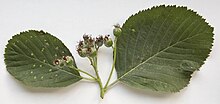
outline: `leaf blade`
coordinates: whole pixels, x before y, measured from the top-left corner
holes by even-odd
[[[78,81],[82,79],[78,71],[71,69],[67,67],[58,67],[53,64],[54,60],[61,58],[64,56],[71,56],[72,58],[72,55],[68,49],[60,40],[53,36],[48,33],[41,31],[30,30],[30,31],[23,32],[17,35],[13,36],[13,37],[9,42],[6,47],[5,52],[5,59],[6,67],[9,73],[17,79],[26,85],[34,87],[63,87],[69,85]],[[77,67],[74,60],[74,67]]]
[[[153,90],[159,91],[172,92],[176,92],[185,87],[189,82],[191,75],[194,71],[199,69],[204,62],[211,50],[213,39],[213,28],[209,26],[202,17],[190,10],[184,7],[167,6],[163,6],[155,7],[138,13],[130,17],[125,23],[122,28],[122,35],[118,38],[117,49],[116,69],[118,77],[118,80],[132,87],[143,89],[149,88]]]

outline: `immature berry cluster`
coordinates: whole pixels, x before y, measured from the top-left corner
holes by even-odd
[[[81,41],[79,41],[79,43],[77,47],[77,51],[80,56],[83,57],[92,57],[96,56],[98,50],[103,44],[107,47],[111,47],[113,44],[113,42],[111,38],[109,38],[109,35],[107,35],[103,37],[104,36],[99,36],[95,38],[90,37],[92,36],[87,35],[83,35],[83,40]]]
[[[60,59],[56,59],[54,62],[54,65],[62,67],[63,66],[72,66],[74,61],[73,62],[73,58],[70,56],[64,56]]]

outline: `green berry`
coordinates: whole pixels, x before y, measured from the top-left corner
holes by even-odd
[[[92,57],[96,56],[96,52],[97,54],[96,49],[97,48],[91,47],[93,48],[87,48],[87,56]]]
[[[120,36],[122,31],[121,28],[114,28],[113,31],[114,36],[119,37]]]
[[[120,36],[122,31],[120,25],[118,24],[113,26],[116,28],[113,29],[113,33],[115,37],[119,37]]]
[[[105,36],[104,41],[104,45],[107,47],[111,47],[113,44],[113,42],[111,38],[108,37],[110,36]]]
[[[72,66],[73,64],[73,58],[70,56],[63,56],[63,60],[65,61],[67,66]]]
[[[88,47],[94,47],[95,45],[95,39],[91,37],[88,39]]]
[[[78,48],[77,50],[78,54],[82,57],[87,57],[87,52],[85,48]]]
[[[97,37],[95,43],[98,48],[102,46],[104,42],[103,38],[104,37],[101,36]]]

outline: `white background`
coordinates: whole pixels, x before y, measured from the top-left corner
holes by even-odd
[[[0,0],[0,104],[219,104],[220,102],[220,37],[220,11],[219,0]],[[197,72],[194,74],[189,86],[178,93],[172,94],[163,94],[152,92],[144,92],[135,90],[123,85],[118,84],[107,92],[103,101],[99,97],[99,89],[97,84],[83,81],[69,86],[65,88],[53,89],[38,89],[26,87],[14,79],[6,70],[3,57],[5,45],[6,45],[8,40],[14,35],[22,31],[31,29],[44,30],[54,35],[63,41],[73,54],[77,62],[79,68],[92,72],[88,60],[79,57],[75,51],[77,42],[81,39],[84,33],[92,34],[95,36],[102,34],[112,34],[112,26],[117,23],[121,24],[131,15],[141,10],[160,4],[173,4],[186,6],[196,11],[205,18],[214,28],[215,38],[213,50],[205,63],[201,68],[201,71]],[[112,49],[102,48],[99,54],[99,66],[101,77],[105,81],[110,70],[112,61]],[[116,78],[115,72],[113,77]]]

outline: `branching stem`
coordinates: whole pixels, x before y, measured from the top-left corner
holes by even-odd
[[[112,77],[113,72],[114,72],[116,60],[116,51],[117,37],[115,37],[114,44],[112,47],[113,49],[113,62],[111,70],[109,74],[108,79],[104,87],[101,80],[101,79],[99,75],[99,74],[97,66],[97,53],[98,53],[97,51],[95,56],[89,56],[88,59],[89,59],[94,70],[96,75],[96,77],[92,75],[87,72],[74,67],[70,67],[80,72],[89,76],[90,77],[92,78],[83,77],[81,78],[92,81],[96,81],[98,83],[100,90],[100,96],[103,100],[104,96],[104,95],[108,89],[114,85],[119,81],[117,80],[113,82],[114,83],[109,84]],[[98,49],[97,50],[98,52]]]
[[[100,96],[103,100],[104,96],[104,91],[101,79],[98,72],[97,65],[97,54],[96,56],[91,58],[90,56],[89,59],[91,63],[91,64],[93,67],[96,74],[96,78],[97,77],[96,79],[98,80],[96,80],[99,85],[100,91]]]

